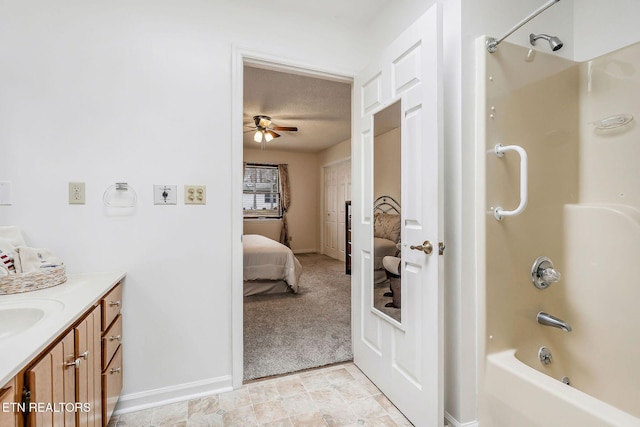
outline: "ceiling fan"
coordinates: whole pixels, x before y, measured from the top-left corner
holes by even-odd
[[[275,138],[282,136],[274,131],[296,131],[299,129],[296,127],[276,126],[272,126],[271,118],[269,116],[261,115],[257,115],[253,117],[255,124],[255,128],[254,141],[258,143],[262,143],[264,141],[269,142]]]

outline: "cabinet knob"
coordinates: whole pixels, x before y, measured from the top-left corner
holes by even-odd
[[[110,301],[109,304],[110,307],[119,307],[121,305],[121,301],[117,300],[119,301]]]
[[[79,355],[78,357],[83,359],[86,360],[87,360],[87,359],[89,355],[89,351],[85,351],[85,352]]]
[[[74,360],[75,361],[65,363],[65,366],[68,367],[74,367],[77,369],[79,369],[80,368],[81,360],[82,359],[78,358]]]
[[[121,339],[121,335],[117,335],[115,336],[111,336],[109,337],[109,341],[120,341]]]
[[[119,367],[117,368],[111,368],[110,370],[110,374],[119,374],[121,372],[121,368]]]

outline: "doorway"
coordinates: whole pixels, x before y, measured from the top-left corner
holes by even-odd
[[[267,115],[275,125],[283,127],[297,127],[300,131],[290,132],[278,132],[281,136],[268,142],[264,141],[259,144],[249,140],[249,149],[233,143],[232,150],[232,160],[233,177],[238,180],[231,198],[234,203],[234,223],[231,230],[234,235],[233,256],[232,318],[233,380],[234,387],[240,387],[244,378],[244,303],[242,274],[243,268],[242,235],[249,233],[263,234],[276,241],[281,222],[277,220],[261,220],[246,224],[239,208],[242,204],[240,193],[243,183],[243,162],[287,163],[291,174],[296,174],[303,182],[297,182],[297,188],[292,188],[292,203],[287,218],[292,239],[289,243],[296,256],[307,260],[322,250],[320,239],[321,198],[320,188],[321,166],[350,155],[350,123],[348,124],[346,136],[336,144],[322,149],[313,148],[314,140],[330,141],[333,133],[332,118],[329,114],[318,114],[308,109],[296,109],[289,104],[284,108],[271,98],[255,104],[260,108],[248,112],[245,95],[247,90],[262,90],[266,88],[281,87],[282,83],[271,80],[278,74],[288,74],[294,81],[308,79],[321,80],[348,87],[348,103],[345,114],[350,119],[351,79],[334,73],[314,70],[288,65],[286,61],[245,52],[236,52],[234,64],[233,109],[233,141],[245,140],[245,131],[253,129],[245,127],[252,121],[254,115]],[[305,90],[297,96],[312,96],[316,104],[322,105],[323,100],[313,94],[313,88],[307,84]],[[297,208],[301,212],[311,207],[312,211],[296,218],[293,210]],[[291,89],[293,83],[289,82],[282,91],[295,94]],[[247,87],[247,79],[249,75],[257,79]],[[337,89],[333,88],[327,98],[335,98]],[[344,265],[340,264],[339,273],[344,277]],[[296,298],[299,294],[290,294],[285,296]]]

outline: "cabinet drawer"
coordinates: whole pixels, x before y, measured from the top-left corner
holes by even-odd
[[[110,363],[102,374],[103,396],[102,409],[103,407],[103,421],[104,425],[108,424],[110,418],[112,414],[121,393],[123,381],[122,358],[122,346],[120,346]]]
[[[105,333],[102,339],[102,368],[108,365],[121,342],[122,338],[122,315],[118,315],[113,323]]]
[[[102,331],[104,332],[118,315],[120,314],[122,305],[122,285],[118,284],[113,290],[102,299]]]

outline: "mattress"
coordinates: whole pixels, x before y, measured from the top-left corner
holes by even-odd
[[[291,249],[280,243],[263,236],[249,234],[251,235],[243,235],[243,280],[247,283],[253,281],[259,281],[263,283],[270,281],[284,281],[291,291],[298,292],[299,279],[302,272],[302,266],[291,250]],[[257,293],[254,288],[253,294]]]

